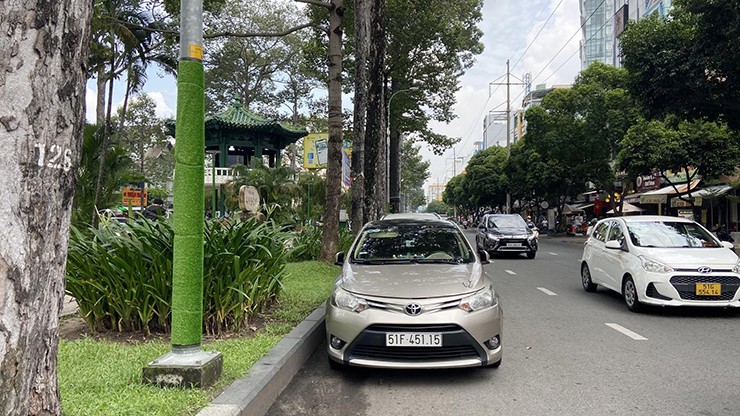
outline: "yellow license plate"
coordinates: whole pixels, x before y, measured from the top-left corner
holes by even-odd
[[[721,284],[717,283],[697,283],[696,285],[695,294],[698,296],[721,296]]]

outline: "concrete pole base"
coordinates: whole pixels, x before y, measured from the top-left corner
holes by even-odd
[[[223,363],[223,355],[217,351],[203,351],[199,348],[183,351],[172,351],[147,364],[143,371],[143,383],[154,384],[162,387],[205,388],[214,385],[221,375]]]

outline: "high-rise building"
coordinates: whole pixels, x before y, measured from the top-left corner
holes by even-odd
[[[614,14],[614,0],[580,0],[580,11],[583,37],[581,41],[580,58],[581,56],[581,69],[585,69],[594,62],[602,62],[607,64],[614,65],[613,50],[613,29],[612,18]]]
[[[505,112],[500,114],[490,113],[484,117],[483,124],[483,149],[484,149],[494,146],[506,146],[507,137],[506,134],[506,121]]]
[[[636,21],[656,13],[662,17],[667,16],[672,8],[672,0],[606,0],[612,2],[614,12],[613,23],[612,42],[613,46],[612,51],[613,62],[615,66],[621,67],[622,60],[620,54],[619,37],[630,21]]]

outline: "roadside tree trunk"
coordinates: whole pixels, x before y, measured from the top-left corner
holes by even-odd
[[[0,138],[5,148],[0,154],[0,216],[4,221],[0,237],[0,415],[61,415],[57,376],[58,320],[64,297],[64,275],[72,204],[84,125],[86,75],[84,66],[89,48],[91,1],[61,0],[42,2],[23,0],[3,3],[3,15],[0,19],[0,126]]]
[[[320,258],[325,261],[332,262],[338,249],[339,237],[339,213],[341,186],[342,140],[342,113],[341,90],[343,17],[345,12],[343,0],[331,0],[330,9],[329,32],[329,43],[328,116],[329,132],[327,174],[327,188],[325,212]]]
[[[384,72],[385,41],[384,0],[373,0],[372,17],[370,31],[371,36],[369,85],[365,151],[365,179],[365,206],[364,211],[365,221],[374,220],[383,215],[386,210],[387,192],[386,188],[387,178],[387,165],[386,124],[384,90],[385,77]]]
[[[96,124],[101,127],[105,121],[105,89],[107,77],[105,71],[103,67],[100,68],[97,73],[96,86],[97,84],[96,101]]]
[[[352,186],[351,220],[353,233],[357,234],[364,224],[365,166],[364,160],[365,156],[365,128],[367,107],[368,57],[370,46],[370,24],[372,13],[372,0],[355,0],[355,82],[353,126],[351,172]]]

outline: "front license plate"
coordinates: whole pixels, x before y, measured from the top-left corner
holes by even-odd
[[[442,334],[436,333],[386,333],[386,347],[442,347]]]
[[[697,283],[696,286],[695,292],[697,296],[721,296],[721,284],[717,283]]]
[[[507,243],[506,246],[511,247],[519,247],[523,244],[519,243]]]

